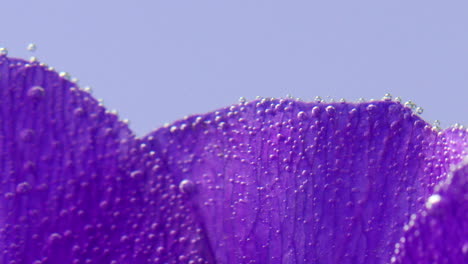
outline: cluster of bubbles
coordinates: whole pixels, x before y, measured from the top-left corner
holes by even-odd
[[[411,109],[415,114],[421,115],[425,110],[410,100],[409,100],[404,103],[404,106]],[[316,96],[314,99],[315,102],[320,103],[325,103],[327,102],[332,103],[336,102],[335,99],[330,96],[327,96],[325,101],[321,96]],[[392,101],[401,103],[402,99],[399,97],[394,97],[389,93],[387,93],[380,99],[386,101]],[[65,72],[60,72],[60,76],[74,83],[78,84],[79,79],[72,77],[69,73]],[[30,52],[35,52],[37,49],[37,45],[34,43],[29,43],[26,48]],[[435,120],[433,123],[433,128],[438,131],[441,130],[441,125],[439,120]],[[4,47],[0,47],[0,56],[4,56],[8,55],[8,49]],[[298,101],[302,101],[301,98],[295,98],[289,94],[285,96],[288,99],[294,99]],[[240,97],[239,102],[241,104],[245,104],[248,100],[244,97]],[[368,101],[364,98],[360,98],[356,102],[360,103]],[[37,62],[37,58],[33,56],[30,58],[30,62]],[[91,89],[88,86],[82,89],[90,93],[91,93]],[[346,103],[346,100],[342,97],[338,102]],[[256,99],[260,100],[265,98],[258,96],[257,95]],[[49,70],[56,70],[52,67],[49,67]],[[102,100],[98,101],[103,104]],[[370,99],[370,101],[374,101],[374,99]],[[457,123],[455,126],[459,126]],[[48,65],[42,64],[46,66]],[[128,123],[128,121],[125,122]]]
[[[419,115],[423,114],[424,110],[423,108],[419,106],[415,103],[413,101],[409,100],[403,103],[401,102],[403,101],[401,97],[393,97],[390,93],[386,93],[380,100],[387,101],[392,101],[396,102],[401,103],[406,107],[410,109],[415,113]],[[332,103],[336,102],[335,99],[328,95],[325,100],[321,96],[317,96],[312,100],[317,103]],[[437,131],[441,131],[442,127],[439,120],[435,120],[432,124],[433,129]],[[244,97],[239,97],[239,104],[245,104],[249,100]],[[361,103],[368,101],[375,101],[375,99],[366,100],[365,98],[359,98],[356,102]],[[303,101],[299,98],[296,98],[289,94],[285,96],[288,99],[294,99],[298,101]],[[272,98],[265,98],[258,96],[254,99],[258,100],[267,99],[274,99]],[[337,101],[345,104],[346,101],[343,97]],[[457,128],[464,127],[457,123],[453,126]]]
[[[409,108],[414,112],[417,114],[421,115],[424,111],[424,109],[416,104],[410,100],[409,100],[404,103],[405,107]],[[333,103],[337,102],[334,98],[330,96],[326,96],[326,100],[319,96],[316,96],[313,100],[314,102],[319,103]],[[398,97],[393,98],[391,94],[390,93],[386,93],[381,99],[381,100],[386,101],[392,101],[400,103],[402,102],[402,98]],[[287,94],[285,99],[294,99],[298,101],[302,101],[302,99],[300,98],[296,98],[289,94]],[[244,97],[240,97],[239,100],[239,104],[243,104],[249,101]],[[357,102],[360,103],[368,101],[367,99],[363,98],[358,98]],[[267,99],[273,99],[271,98],[264,98],[260,96],[258,96],[254,99],[258,100]],[[344,103],[347,101],[343,98],[339,98],[338,102]],[[369,101],[376,101],[375,100],[375,99],[370,99]]]

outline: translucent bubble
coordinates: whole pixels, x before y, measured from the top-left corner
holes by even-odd
[[[179,183],[179,189],[181,193],[189,194],[193,192],[195,188],[195,187],[194,183],[191,180],[185,179]]]
[[[366,110],[370,112],[374,112],[377,108],[376,105],[372,104],[369,104],[366,108]]]
[[[6,48],[2,47],[0,47],[0,56],[4,56],[8,55],[8,50]]]
[[[433,206],[441,201],[441,196],[437,194],[433,194],[435,195],[430,196],[427,201],[426,203],[426,207],[430,209]]]
[[[411,100],[407,100],[409,101],[405,102],[404,106],[409,108],[413,110],[414,110],[416,106],[415,102],[414,104]]]
[[[92,93],[92,88],[89,86],[85,86],[85,87],[81,89],[84,91],[90,93]]]
[[[422,114],[424,110],[422,107],[417,107],[415,110],[417,114]]]
[[[392,95],[390,93],[386,93],[383,97],[382,100],[387,101],[391,101],[392,99]]]
[[[136,171],[132,171],[130,174],[130,177],[134,179],[137,178],[139,178],[144,175],[143,174],[140,170],[134,170]]]
[[[330,115],[333,115],[334,114],[336,110],[334,106],[327,106],[326,108],[326,112]]]
[[[437,131],[440,131],[441,129],[441,124],[439,120],[435,120],[432,125],[433,129]]]
[[[27,92],[27,96],[34,99],[39,99],[43,97],[45,93],[45,89],[43,87],[39,86],[32,86]]]
[[[48,241],[49,239],[49,243],[54,243],[61,239],[63,237],[59,234],[57,233],[53,233],[49,236]]]
[[[297,117],[300,119],[305,119],[307,116],[305,112],[301,111],[297,113]]]
[[[35,133],[34,130],[30,129],[25,129],[21,131],[20,136],[20,137],[23,141],[28,142],[32,141],[33,138]]]
[[[31,188],[30,184],[27,182],[21,182],[23,183],[19,183],[16,188],[16,192],[21,194],[23,193],[27,193]]]
[[[317,117],[319,116],[321,111],[320,107],[316,106],[314,107],[313,107],[311,111],[312,115],[313,116]]]
[[[70,80],[71,76],[68,72],[61,72],[60,71],[59,76],[67,80]]]
[[[37,47],[36,44],[32,43],[29,43],[27,46],[27,50],[31,52],[32,52],[36,51]]]

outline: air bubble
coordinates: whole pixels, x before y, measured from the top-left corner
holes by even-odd
[[[27,182],[21,182],[23,183],[19,183],[16,188],[16,192],[20,194],[23,194],[28,192],[31,188],[30,184]]]
[[[426,207],[429,209],[433,207],[432,206],[440,202],[441,200],[441,196],[437,194],[433,194],[435,195],[430,196],[427,201],[426,203]]]
[[[390,93],[386,93],[383,97],[382,100],[387,101],[391,101],[392,99],[392,95]]]
[[[4,56],[8,55],[8,50],[6,48],[2,47],[0,47],[0,56]]]
[[[43,97],[45,93],[45,89],[43,87],[39,86],[34,86],[27,91],[27,96],[34,99],[39,99]]]
[[[302,120],[306,119],[307,116],[305,112],[303,111],[301,111],[297,113],[297,118],[298,118]]]
[[[130,173],[130,178],[134,179],[139,178],[144,174],[139,170],[136,170]]]
[[[374,112],[377,108],[376,105],[372,104],[369,104],[366,108],[366,110],[370,112]]]
[[[86,92],[91,94],[92,92],[92,88],[89,86],[87,86],[82,89],[82,90]]]
[[[36,51],[37,47],[36,44],[32,43],[31,43],[27,45],[27,50],[31,52],[32,52]]]
[[[48,241],[49,239],[49,243],[54,243],[59,241],[62,237],[60,234],[57,233],[53,233],[49,236]]]
[[[61,72],[60,71],[59,76],[67,80],[70,80],[71,79],[71,75],[67,72]]]
[[[410,100],[406,101],[408,102],[405,102],[404,106],[410,108],[412,110],[414,110],[416,108],[416,104],[414,103]]]
[[[30,129],[25,129],[21,131],[20,136],[21,140],[23,140],[25,142],[31,142],[33,138],[35,133],[34,134],[34,130]]]
[[[440,131],[441,129],[441,124],[439,120],[435,120],[432,125],[434,130]]]
[[[333,106],[328,106],[327,105],[326,110],[329,115],[333,115],[336,111],[335,107]]]
[[[422,114],[424,110],[422,107],[417,107],[415,110],[417,114]]]
[[[181,193],[188,194],[192,193],[194,191],[195,187],[194,183],[191,180],[185,179],[179,183],[179,189]]]
[[[317,117],[319,116],[321,111],[320,107],[316,106],[314,107],[313,107],[311,111],[312,115],[312,116]]]

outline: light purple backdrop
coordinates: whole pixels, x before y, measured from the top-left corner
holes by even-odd
[[[139,135],[189,114],[202,113],[235,103],[241,95],[251,100],[258,95],[266,97],[283,97],[289,94],[310,101],[317,95],[356,101],[359,97],[380,99],[387,91],[406,100],[412,100],[425,109],[422,117],[431,122],[438,118],[444,127],[456,123],[468,124],[468,1],[310,1],[203,0],[199,1],[133,1],[59,0],[21,1],[2,1],[0,20],[0,46],[6,46],[12,56],[27,58],[32,55],[61,71],[66,71],[80,79],[80,85],[92,85],[95,97],[104,99],[104,104],[111,109],[117,109],[122,117],[131,119],[131,126]],[[38,49],[33,54],[25,48],[31,42],[37,43]]]

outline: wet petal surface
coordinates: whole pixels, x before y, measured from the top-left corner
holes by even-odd
[[[204,264],[211,258],[201,241],[201,227],[186,208],[184,198],[171,178],[158,170],[158,162],[145,146],[135,139],[126,125],[118,120],[116,115],[108,113],[87,93],[78,89],[75,85],[44,67],[19,60],[11,60],[0,56],[0,170],[1,174],[0,199],[0,263],[184,263],[188,258]]]
[[[426,210],[418,214],[413,216],[410,222],[405,228],[405,234],[395,248],[396,255],[392,259],[392,263],[424,264],[437,263],[445,264],[454,263],[468,263],[468,158],[461,167],[456,169],[446,182],[441,185],[441,189],[429,198],[426,203]]]
[[[265,99],[236,105],[204,115],[190,117],[158,130],[141,139],[135,138],[127,126],[105,110],[95,99],[62,76],[38,64],[5,58],[0,58],[0,172],[2,183],[0,187],[0,260],[5,263],[265,263],[387,263],[392,256],[397,242],[404,236],[415,243],[404,244],[407,253],[398,255],[402,260],[425,253],[421,248],[442,248],[432,243],[433,236],[420,241],[403,227],[416,215],[427,213],[439,230],[444,230],[445,221],[453,221],[453,205],[428,211],[425,203],[433,197],[435,186],[446,180],[451,166],[460,163],[466,155],[467,138],[465,130],[436,131],[407,108],[398,103],[386,101],[356,104],[340,103],[327,104]],[[441,197],[460,197],[459,180],[439,191]],[[420,222],[417,230],[427,230],[425,222]]]
[[[465,153],[443,133],[438,133],[408,109],[398,103],[382,102],[355,104],[321,104],[305,103],[288,100],[269,100],[265,99],[224,109],[210,114],[192,117],[157,131],[146,137],[147,144],[165,161],[164,166],[181,182],[191,181],[194,209],[205,224],[211,247],[218,263],[389,263],[395,244],[403,234],[403,225],[409,221],[410,215],[421,210],[436,184],[445,178],[451,164],[458,163]]]

